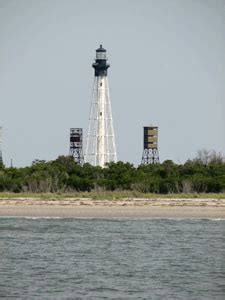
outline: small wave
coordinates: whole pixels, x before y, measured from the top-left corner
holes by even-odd
[[[41,217],[37,216],[34,217],[30,216],[0,216],[0,219],[27,219],[31,220],[42,219],[69,219],[65,217],[49,217],[39,216]]]
[[[37,216],[34,217],[28,216],[24,217],[22,217],[22,218],[34,220],[39,219],[67,219],[64,217],[46,217],[42,216],[38,217],[39,216],[35,217]]]
[[[215,221],[225,221],[225,218],[211,218],[208,220]]]

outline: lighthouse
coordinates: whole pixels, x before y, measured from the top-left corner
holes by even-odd
[[[106,163],[111,162],[116,162],[117,160],[116,148],[112,114],[107,72],[110,66],[107,61],[106,50],[101,46],[96,50],[96,54],[95,61],[92,65],[94,69],[94,83],[93,90],[90,113],[85,152],[85,161],[95,166],[105,167]]]

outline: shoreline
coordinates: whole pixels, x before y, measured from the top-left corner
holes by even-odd
[[[75,199],[49,200],[19,198],[15,199],[0,199],[0,217],[51,217],[74,218],[156,218],[218,218],[225,219],[225,199],[143,199],[132,199],[110,200]]]

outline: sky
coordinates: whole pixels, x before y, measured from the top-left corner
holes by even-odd
[[[0,124],[3,128],[3,161],[9,167],[11,158],[15,167],[30,165],[34,159],[54,160],[60,155],[69,155],[69,127],[81,127],[87,131],[94,75],[92,65],[95,55],[95,51],[101,43],[107,50],[110,66],[108,73],[118,159],[130,162],[136,165],[140,164],[143,148],[143,126],[150,125],[159,126],[159,153],[160,161],[171,159],[180,164],[196,156],[199,149],[207,149],[225,154],[225,0],[88,0],[0,0]]]

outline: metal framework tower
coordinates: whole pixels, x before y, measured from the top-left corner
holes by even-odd
[[[148,126],[150,127],[145,127],[143,128],[144,130],[143,134],[144,146],[142,158],[142,164],[146,164],[144,165],[151,164],[155,164],[159,163],[158,144],[158,127],[152,126]]]
[[[3,165],[2,149],[2,126],[0,126],[0,166]]]
[[[107,62],[106,50],[101,45],[96,51],[96,56],[95,61],[92,65],[95,71],[94,85],[92,99],[87,136],[86,146],[85,151],[85,161],[95,166],[99,166],[104,167],[106,163],[111,161],[115,162],[117,161],[117,157],[114,132],[110,98],[109,91],[107,72],[107,70],[110,66]]]
[[[84,161],[83,156],[83,132],[82,128],[70,128],[70,146],[69,155],[73,157],[76,163],[80,165],[83,165]]]

